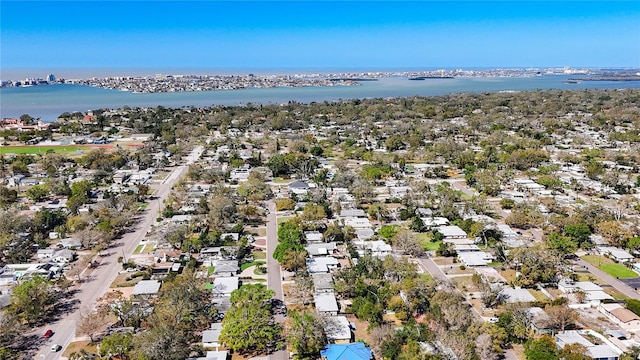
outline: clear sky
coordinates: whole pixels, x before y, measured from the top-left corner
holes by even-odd
[[[1,0],[0,68],[5,74],[17,69],[174,68],[296,69],[349,68],[360,69],[470,67],[640,67],[640,1],[539,1],[535,2],[515,1],[487,2],[483,1],[409,2],[360,1],[347,2],[321,1],[250,2],[246,1],[122,1],[13,1]]]

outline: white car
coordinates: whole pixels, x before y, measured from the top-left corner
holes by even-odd
[[[59,352],[57,351],[61,350],[62,346],[57,344],[53,344],[51,348],[51,352]]]

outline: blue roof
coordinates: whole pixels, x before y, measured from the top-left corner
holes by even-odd
[[[321,351],[321,356],[329,360],[369,360],[373,357],[371,351],[365,344],[360,342],[355,343],[345,344],[329,344],[325,349]]]

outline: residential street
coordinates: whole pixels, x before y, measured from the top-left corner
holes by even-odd
[[[273,258],[273,253],[278,244],[278,240],[277,231],[278,227],[276,213],[275,202],[271,200],[267,202],[267,208],[269,211],[267,218],[267,288],[273,290],[275,294],[275,298],[284,302],[284,297],[282,287],[282,275],[279,262]],[[269,356],[269,359],[276,360],[285,360],[289,359],[287,350],[282,350],[274,353]],[[283,322],[283,317],[279,314],[276,318],[279,322]]]
[[[161,184],[151,185],[157,200],[150,201],[146,211],[134,228],[132,232],[127,233],[120,239],[116,240],[115,246],[108,250],[108,255],[99,258],[100,265],[92,272],[90,277],[83,276],[83,281],[75,298],[79,301],[79,305],[74,311],[63,316],[57,322],[44,327],[53,330],[54,334],[51,338],[44,341],[34,359],[59,359],[66,348],[74,339],[76,330],[76,323],[80,317],[80,313],[92,310],[96,303],[96,300],[104,295],[122,267],[116,260],[123,255],[126,259],[131,256],[139,242],[144,238],[151,225],[156,219],[162,203],[166,200],[174,183],[184,175],[189,165],[200,157],[204,149],[198,145],[186,159],[186,164],[175,168]],[[50,346],[54,344],[62,345],[63,349],[57,352],[52,352]]]
[[[626,296],[630,298],[640,300],[640,295],[632,288],[621,281],[612,277],[589,263],[582,259],[580,259],[575,261],[575,263],[584,267],[589,270],[590,273],[601,279],[614,288]]]

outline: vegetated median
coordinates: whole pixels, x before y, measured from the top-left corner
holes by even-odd
[[[613,277],[620,279],[636,278],[640,276],[635,272],[624,265],[614,262],[610,259],[603,256],[595,255],[584,255],[582,259],[597,267],[604,272]]]

